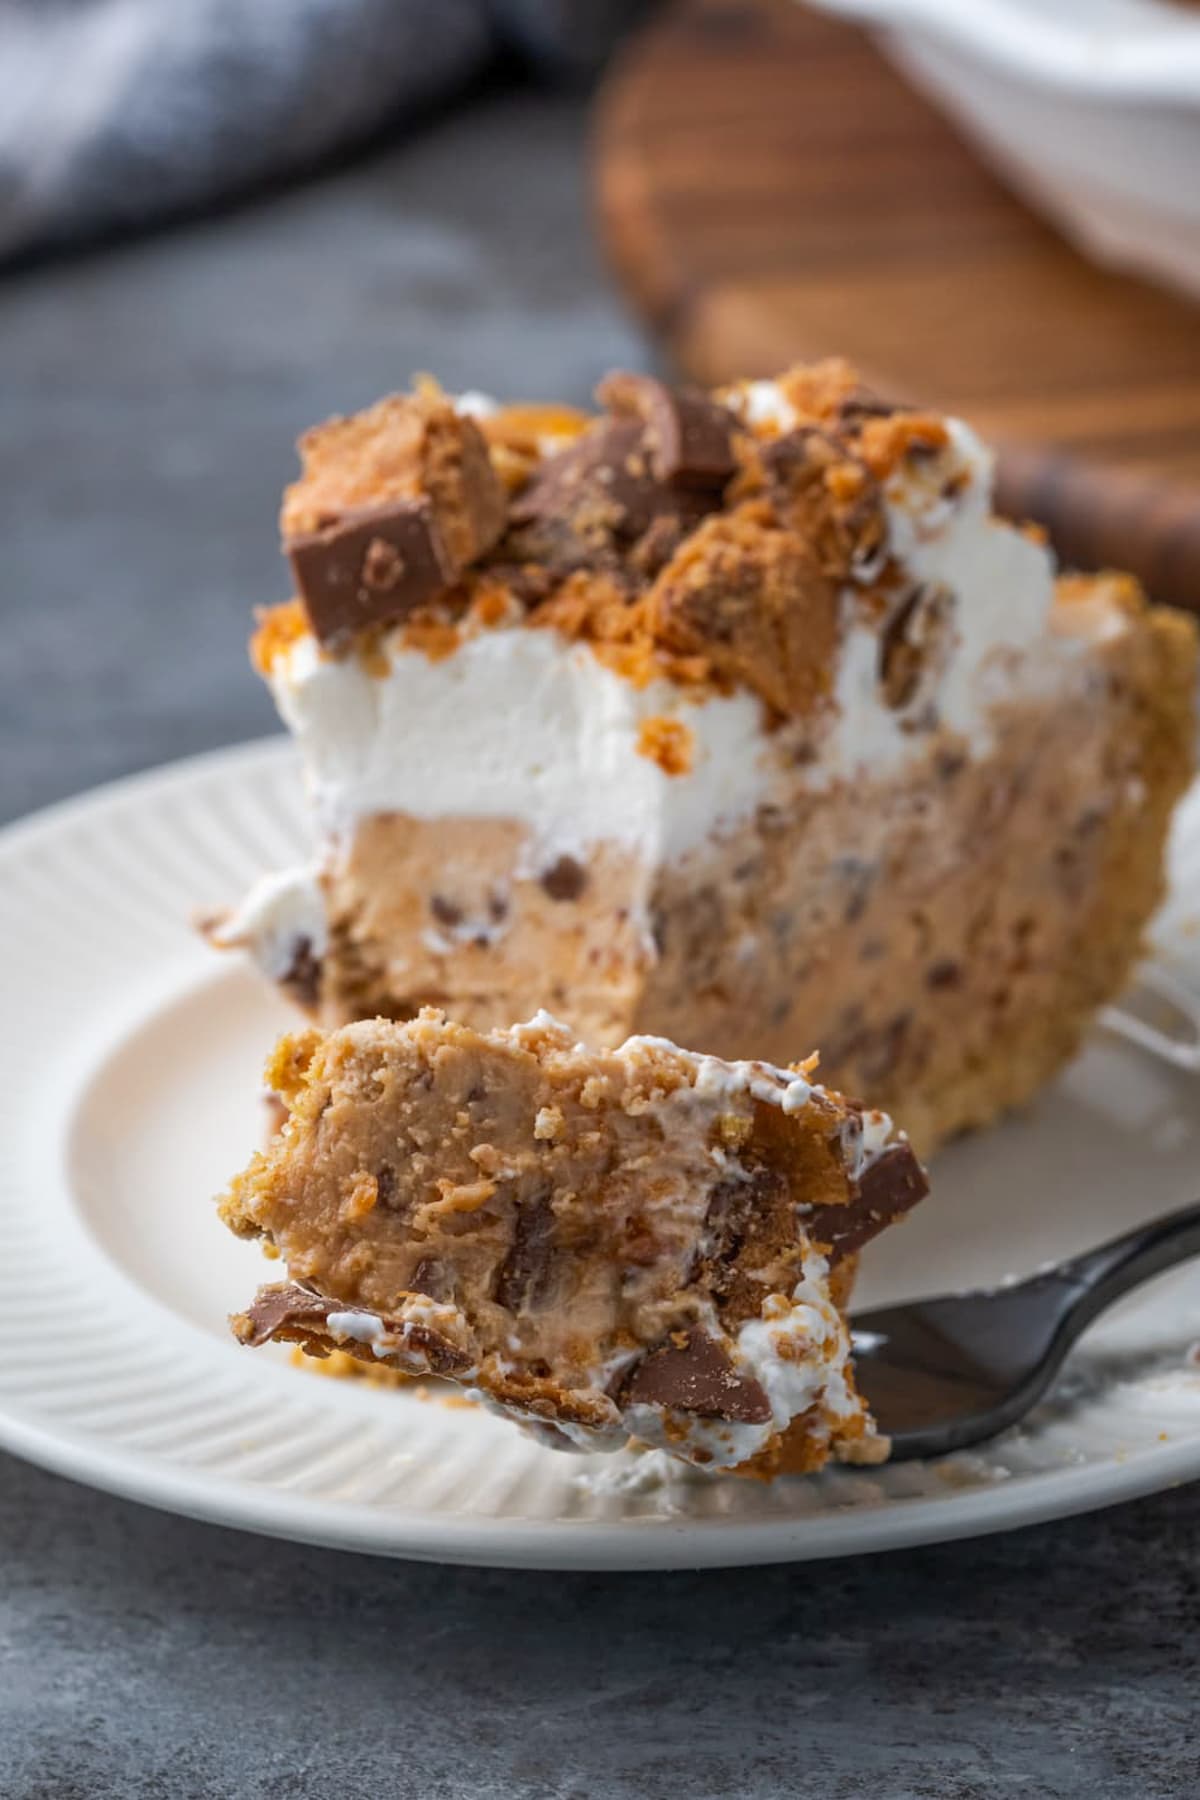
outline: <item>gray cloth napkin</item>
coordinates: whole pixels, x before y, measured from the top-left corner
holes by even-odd
[[[162,218],[231,196],[243,188],[317,165],[322,158],[395,124],[403,124],[477,77],[507,48],[562,76],[588,71],[639,9],[639,0],[0,0],[0,258]]]

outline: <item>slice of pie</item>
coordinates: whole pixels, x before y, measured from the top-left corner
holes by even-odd
[[[818,1043],[828,1079],[902,1116],[921,1150],[1028,1097],[1074,1053],[1093,1013],[1125,984],[1160,892],[1169,813],[1192,768],[1197,634],[1189,618],[1149,605],[1129,577],[1057,576],[1040,534],[992,515],[992,457],[962,422],[881,402],[834,362],[702,395],[626,374],[601,384],[599,417],[451,399],[429,385],[310,432],[281,521],[299,598],[264,615],[253,653],[303,756],[318,841],[312,866],[266,878],[214,936],[241,945],[325,1026],[438,1004],[475,1026],[505,1025],[546,1005],[597,1046],[647,1031],[723,1055],[786,1060],[798,1040]]]
[[[546,1013],[523,1025],[481,1033],[427,1008],[409,1023],[374,1020],[283,1039],[267,1073],[290,1112],[286,1125],[224,1196],[221,1215],[237,1234],[266,1239],[287,1265],[288,1283],[263,1288],[233,1328],[246,1344],[291,1339],[315,1356],[338,1351],[410,1374],[449,1377],[558,1448],[613,1450],[634,1439],[711,1470],[737,1468],[765,1476],[816,1469],[826,1461],[879,1462],[888,1451],[855,1388],[843,1304],[854,1259],[862,1245],[923,1197],[927,1183],[912,1150],[888,1119],[817,1084],[812,1063],[788,1068],[695,1055],[659,1038],[632,1038],[616,1051],[589,1051]]]

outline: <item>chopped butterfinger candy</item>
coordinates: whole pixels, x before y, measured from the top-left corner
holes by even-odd
[[[347,514],[317,531],[292,538],[286,548],[313,633],[323,645],[337,645],[369,625],[400,618],[446,590],[455,580],[456,570],[427,501],[401,500]]]
[[[598,420],[566,448],[546,458],[513,504],[510,546],[516,557],[539,561],[562,573],[585,567],[616,569],[626,555],[635,555],[638,542],[665,518],[686,531],[719,504],[720,493],[674,487],[660,478],[652,468],[644,427],[636,420],[616,417]]]
[[[396,618],[450,585],[497,542],[506,524],[506,495],[478,425],[436,389],[426,386],[413,395],[394,395],[354,417],[332,420],[306,434],[300,443],[303,477],[286,491],[281,517],[282,537],[316,636],[329,641],[321,622],[332,603],[340,631]],[[375,537],[363,533],[370,521],[380,525]]]
[[[645,427],[648,458],[655,475],[680,487],[719,488],[731,478],[737,468],[732,444],[737,421],[731,411],[704,393],[689,389],[673,389],[651,376],[618,372],[607,377],[597,390],[597,399],[614,414],[639,418]]]
[[[954,613],[953,596],[941,585],[920,585],[903,594],[899,603],[884,622],[880,637],[879,670],[882,695],[888,706],[896,710],[910,705],[923,686],[928,688],[938,679],[949,647]]]
[[[922,1170],[906,1143],[885,1147],[861,1173],[855,1198],[848,1204],[813,1209],[806,1215],[805,1227],[811,1237],[835,1264],[859,1251],[894,1219],[901,1217],[926,1194],[927,1184]]]
[[[708,519],[689,537],[659,575],[648,598],[652,628],[658,641],[681,653],[703,653],[712,669],[730,681],[756,690],[779,716],[805,714],[826,691],[838,633],[838,591],[803,538],[778,529],[753,501],[737,511]]]
[[[428,1009],[407,1024],[376,1020],[283,1041],[267,1073],[291,1114],[285,1128],[234,1183],[221,1210],[236,1233],[264,1238],[285,1260],[291,1281],[264,1289],[232,1325],[243,1343],[298,1340],[309,1355],[340,1351],[411,1374],[448,1376],[558,1448],[613,1449],[636,1439],[703,1467],[812,1468],[829,1458],[878,1461],[886,1452],[854,1387],[838,1264],[924,1195],[921,1165],[888,1120],[816,1084],[808,1070],[695,1056],[661,1039],[631,1038],[618,1050],[591,1052],[546,1014],[523,1026],[479,1033]]]
[[[803,538],[830,577],[839,581],[877,568],[886,553],[888,541],[886,514],[880,485],[844,441],[822,429],[806,425],[781,436],[764,448],[762,458],[771,499],[781,524]]]
[[[729,410],[700,393],[673,391],[652,377],[621,373],[609,376],[596,393],[609,412],[564,448],[544,459],[512,507],[515,530],[509,544],[516,557],[539,561],[564,572],[580,568],[621,569],[632,587],[657,569],[675,544],[721,503],[723,487],[736,471],[732,440],[737,421]]]
[[[402,1372],[407,1359],[413,1373],[452,1376],[470,1367],[470,1356],[435,1328],[414,1317],[390,1320],[360,1309],[340,1309],[337,1304],[297,1284],[281,1283],[261,1288],[248,1310],[231,1321],[238,1340],[254,1348],[272,1340],[297,1342],[315,1357],[328,1355],[331,1343],[341,1338],[369,1349],[386,1335],[395,1341],[388,1360]]]

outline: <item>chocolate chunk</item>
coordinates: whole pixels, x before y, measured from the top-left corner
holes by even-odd
[[[287,488],[280,517],[285,548],[299,539],[349,521],[359,511],[425,504],[430,508],[447,561],[459,572],[488,552],[504,532],[507,520],[506,491],[491,461],[488,445],[475,420],[459,414],[454,403],[431,383],[422,383],[414,394],[392,394],[351,418],[334,418],[304,434],[299,445],[303,465],[301,479]],[[384,546],[372,559],[376,582],[386,578],[391,562]]]
[[[396,1352],[419,1356],[433,1374],[458,1375],[470,1366],[470,1357],[430,1327],[334,1301],[293,1283],[260,1288],[247,1312],[234,1317],[231,1323],[239,1342],[256,1348],[273,1339],[298,1342],[321,1355],[339,1347],[365,1361],[389,1361],[389,1355],[376,1358],[371,1347],[329,1331],[329,1315],[345,1313],[378,1320],[385,1331],[396,1338]]]
[[[507,553],[510,548],[515,553],[519,546],[524,551],[528,546],[528,534],[519,532],[506,547],[506,556],[489,559],[488,570],[522,607],[532,610],[552,597],[561,579],[561,571],[532,562],[513,561]]]
[[[588,878],[586,869],[574,857],[564,854],[545,870],[540,877],[540,883],[547,895],[555,901],[573,901],[579,899],[587,885]]]
[[[703,393],[689,389],[673,390],[652,376],[618,372],[607,377],[597,389],[597,399],[616,416],[638,418],[645,427],[645,441],[651,469],[657,477],[678,487],[706,489],[723,487],[737,469],[732,442],[737,423],[732,412]]]
[[[301,936],[296,941],[291,961],[279,984],[299,1006],[310,1012],[316,1009],[319,998],[323,964],[321,959],[315,956],[311,939],[307,936]]]
[[[882,398],[870,389],[860,384],[838,404],[837,415],[839,424],[852,427],[872,418],[885,418],[894,416],[898,412],[912,412],[913,407],[892,402]]]
[[[755,1223],[765,1219],[780,1197],[784,1178],[776,1171],[760,1168],[737,1179],[719,1183],[713,1190],[705,1216],[703,1251],[698,1271],[707,1290],[718,1300],[726,1298],[734,1285],[737,1260]]]
[[[668,914],[660,908],[656,907],[650,911],[650,935],[657,955],[660,959],[665,956],[668,942]]]
[[[332,1305],[320,1296],[296,1285],[280,1285],[261,1288],[246,1312],[234,1322],[239,1341],[258,1348],[286,1328],[312,1325],[316,1329],[324,1326]]]
[[[952,603],[947,590],[938,587],[917,586],[907,595],[885,626],[879,641],[879,679],[886,705],[896,710],[909,705],[916,695],[926,670],[937,656],[939,642],[947,628]]]
[[[646,1404],[735,1422],[762,1423],[771,1419],[771,1409],[766,1393],[756,1378],[736,1368],[723,1344],[697,1327],[673,1336],[648,1352],[626,1380],[618,1397],[621,1405]]]
[[[619,575],[625,558],[661,518],[673,521],[676,536],[683,536],[721,503],[720,487],[692,488],[667,483],[653,468],[647,430],[638,418],[610,417],[596,422],[567,448],[544,460],[510,510],[514,528],[506,544],[506,556],[541,563],[562,574],[577,568],[604,569]]]
[[[837,876],[845,884],[846,896],[843,907],[843,918],[846,923],[856,923],[866,911],[878,874],[878,864],[852,855],[844,855],[836,859],[835,866]]]
[[[557,1285],[557,1259],[555,1243],[556,1218],[551,1199],[551,1190],[548,1186],[517,1204],[512,1244],[496,1275],[493,1297],[500,1306],[513,1313],[542,1310],[554,1296]]]
[[[718,1260],[732,1260],[740,1247],[749,1225],[758,1209],[755,1181],[739,1178],[718,1183],[713,1189],[705,1215],[704,1228],[709,1255]]]
[[[572,535],[601,542],[616,539],[628,543],[640,536],[658,516],[707,510],[663,484],[652,470],[644,428],[637,420],[615,418],[598,421],[575,442],[544,461],[511,510],[514,520],[569,525]]]
[[[857,1251],[893,1221],[916,1205],[928,1192],[928,1178],[908,1143],[903,1142],[887,1147],[861,1175],[856,1196],[844,1204],[816,1207],[801,1215],[803,1227],[812,1241],[826,1250],[832,1264]]]
[[[402,500],[351,512],[316,531],[289,539],[285,545],[311,629],[323,645],[336,647],[365,626],[396,621],[452,586],[458,574],[427,501]]]

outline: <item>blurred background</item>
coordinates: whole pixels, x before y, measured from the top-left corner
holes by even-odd
[[[841,351],[893,394],[962,410],[1003,444],[1002,499],[1010,510],[1044,519],[1068,561],[1133,565],[1160,598],[1195,603],[1200,574],[1200,7],[1172,0],[828,0],[804,6],[785,0],[378,0],[0,0],[0,812],[8,817],[125,771],[273,728],[273,717],[243,654],[251,608],[285,596],[274,518],[300,429],[432,370],[449,388],[582,402],[610,366],[659,366],[704,380],[771,372],[793,360]]]
[[[244,654],[253,609],[287,595],[275,519],[300,430],[431,370],[448,388],[582,403],[611,366],[657,367],[712,381],[840,351],[896,397],[962,409],[1002,444],[1003,503],[1046,521],[1069,561],[1133,565],[1159,598],[1196,605],[1200,590],[1200,5],[1177,0],[526,0],[0,0],[0,819],[139,768],[275,729],[274,713]],[[366,1769],[368,1793],[788,1796],[993,1800],[1018,1794],[1166,1800],[1200,1791],[1195,1744],[1196,1490],[1007,1536],[824,1566],[614,1579],[422,1568],[276,1545],[145,1511],[4,1458],[0,1494],[6,1580],[0,1600],[0,1790],[18,1800],[177,1795],[326,1796]]]

